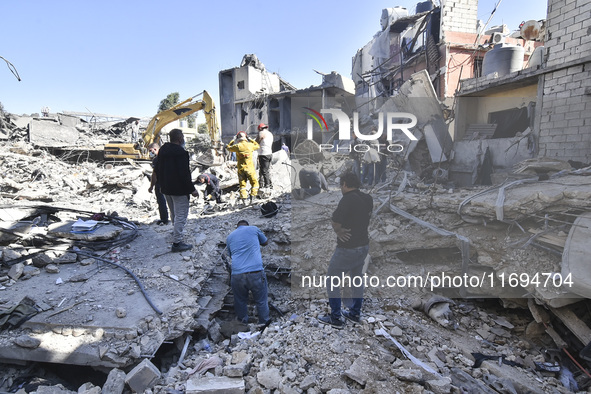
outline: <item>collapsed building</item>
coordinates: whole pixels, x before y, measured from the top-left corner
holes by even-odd
[[[219,72],[223,138],[262,122],[269,124],[277,143],[288,142],[293,150],[292,160],[275,148],[271,177],[279,189],[264,197],[280,204],[277,217],[263,217],[258,206],[217,212],[194,203],[187,230],[197,248],[181,255],[166,254],[168,229],[153,225],[154,212],[145,162],[125,165],[59,160],[46,153],[62,130],[42,133],[29,121],[10,116],[2,130],[10,129],[1,157],[8,174],[1,176],[3,238],[0,301],[8,323],[0,334],[1,362],[14,363],[30,361],[87,366],[110,373],[105,381],[80,385],[77,392],[102,391],[205,392],[422,392],[565,392],[588,388],[591,334],[588,301],[591,286],[586,262],[591,190],[588,185],[588,65],[587,6],[550,0],[547,20],[513,38],[502,29],[480,34],[476,17],[476,0],[446,2],[439,7],[421,2],[413,16],[400,9],[384,10],[380,32],[354,56],[352,80],[334,73],[323,76],[323,84],[299,90],[266,69],[254,55],[245,56],[240,67]],[[336,108],[349,115],[358,112],[360,130],[366,134],[379,127],[375,113],[402,112],[416,115],[415,142],[400,138],[404,154],[389,159],[387,181],[367,186],[377,204],[370,228],[371,256],[366,273],[373,278],[398,278],[397,286],[368,286],[363,323],[339,331],[319,327],[315,317],[326,308],[325,289],[302,286],[304,275],[322,276],[334,244],[328,218],[339,200],[338,176],[351,167],[347,142],[339,141],[340,122],[330,118],[325,125],[312,122],[302,108]],[[273,239],[264,252],[267,274],[273,278],[274,323],[265,328],[239,327],[232,321],[223,249],[225,237],[243,216]],[[310,165],[326,174],[331,190],[304,200],[291,201],[289,190],[297,185],[297,169]],[[516,68],[491,68],[483,59],[502,41],[522,44],[519,54]],[[206,170],[222,174],[228,198],[236,184],[231,164]],[[101,223],[93,233],[72,233],[73,224],[94,220]],[[0,387],[19,388],[13,369]],[[66,148],[80,133],[54,144]],[[57,392],[72,390],[49,383]],[[291,282],[291,292],[279,284]],[[39,136],[53,136],[43,143]]]

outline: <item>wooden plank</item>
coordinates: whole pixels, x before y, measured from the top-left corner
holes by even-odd
[[[571,309],[567,307],[559,308],[555,308],[549,307],[550,311],[564,323],[567,328],[586,346],[587,344],[591,343],[591,329],[583,321],[579,319],[576,315]]]

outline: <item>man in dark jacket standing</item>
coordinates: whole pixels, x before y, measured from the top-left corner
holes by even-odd
[[[337,236],[337,246],[330,261],[327,274],[329,278],[328,294],[331,313],[318,318],[321,323],[329,324],[336,328],[342,328],[344,324],[341,317],[353,322],[360,322],[360,317],[364,291],[362,278],[364,262],[369,250],[369,240],[368,229],[373,207],[373,199],[370,195],[359,191],[360,181],[356,174],[349,172],[340,177],[340,185],[343,196],[332,216],[332,226]],[[351,287],[353,303],[348,310],[341,310],[341,288],[349,285],[333,286],[333,279],[343,278],[347,274],[351,275],[352,283]]]
[[[193,184],[189,164],[189,154],[184,148],[184,135],[180,129],[172,129],[169,134],[169,138],[170,142],[164,144],[159,151],[155,169],[162,193],[165,195],[167,201],[174,227],[173,230],[173,243],[171,249],[172,252],[180,252],[192,249],[192,245],[182,242],[183,231],[186,224],[189,211],[189,203],[190,195],[197,197],[198,193]]]

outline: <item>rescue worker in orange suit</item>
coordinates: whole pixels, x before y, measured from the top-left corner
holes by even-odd
[[[246,188],[248,180],[251,186],[249,203],[252,203],[254,197],[258,195],[259,184],[256,174],[255,165],[253,159],[253,152],[258,150],[260,147],[258,143],[253,139],[247,137],[246,132],[240,131],[233,140],[228,143],[227,148],[230,152],[236,152],[239,183],[239,190],[240,198],[245,205],[247,201],[248,193]]]

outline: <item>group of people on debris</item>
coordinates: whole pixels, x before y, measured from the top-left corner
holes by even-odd
[[[340,177],[340,186],[343,196],[331,218],[332,227],[336,235],[337,245],[328,266],[327,275],[340,277],[345,273],[357,278],[362,275],[369,248],[368,227],[373,208],[372,196],[361,191],[361,181],[354,172],[347,172]],[[231,286],[234,298],[234,310],[239,321],[249,324],[248,308],[249,294],[252,293],[257,312],[259,325],[268,325],[270,320],[267,279],[264,269],[260,247],[268,244],[268,239],[258,227],[249,225],[248,221],[242,219],[237,224],[237,228],[227,236],[226,247],[231,260]],[[159,201],[166,201],[173,224],[172,252],[182,252],[192,249],[192,245],[183,242],[183,231],[188,217],[190,196],[198,197],[198,193],[191,179],[188,152],[184,149],[185,143],[184,135],[180,129],[173,129],[169,134],[169,142],[160,147],[156,144],[150,145],[149,150],[152,156],[154,169],[149,190],[155,190]],[[256,196],[259,186],[252,157],[253,151],[264,147],[259,154],[260,179],[263,187],[272,187],[269,172],[273,137],[266,125],[261,123],[257,140],[248,137],[245,132],[239,132],[227,146],[228,150],[236,153],[240,186],[240,198],[247,199],[246,182],[251,184],[250,197]],[[355,322],[359,322],[363,300],[363,285],[353,286],[351,301],[347,310],[342,310],[341,287],[328,289],[330,313],[317,318],[322,323],[341,329],[344,325],[343,318]],[[300,182],[303,191],[302,195],[319,193],[321,189],[327,189],[326,179],[318,172],[303,169],[300,173]],[[211,174],[200,174],[197,183],[206,184],[206,192],[219,202],[221,198],[218,179]],[[159,205],[160,219],[159,224],[168,224],[168,217],[165,205]]]
[[[198,176],[195,182],[192,182],[189,164],[189,155],[185,148],[185,140],[181,129],[173,129],[169,134],[169,142],[160,147],[159,143],[151,143],[148,148],[152,161],[153,170],[149,189],[150,193],[155,192],[160,218],[156,224],[165,225],[169,222],[168,210],[174,227],[172,251],[178,252],[190,249],[191,245],[185,244],[181,241],[183,231],[188,215],[190,194],[196,198],[199,194],[194,184],[205,185],[204,199],[215,200],[217,204],[222,204],[222,191],[219,180],[214,174],[204,173]],[[239,184],[239,196],[244,205],[251,202],[257,195],[260,188],[272,188],[270,169],[272,158],[273,135],[266,124],[262,123],[258,125],[258,136],[256,140],[248,137],[244,131],[240,131],[226,146],[228,151],[236,153]],[[257,176],[253,156],[254,151],[258,151],[259,178]],[[250,198],[247,189],[247,182],[250,183]]]

